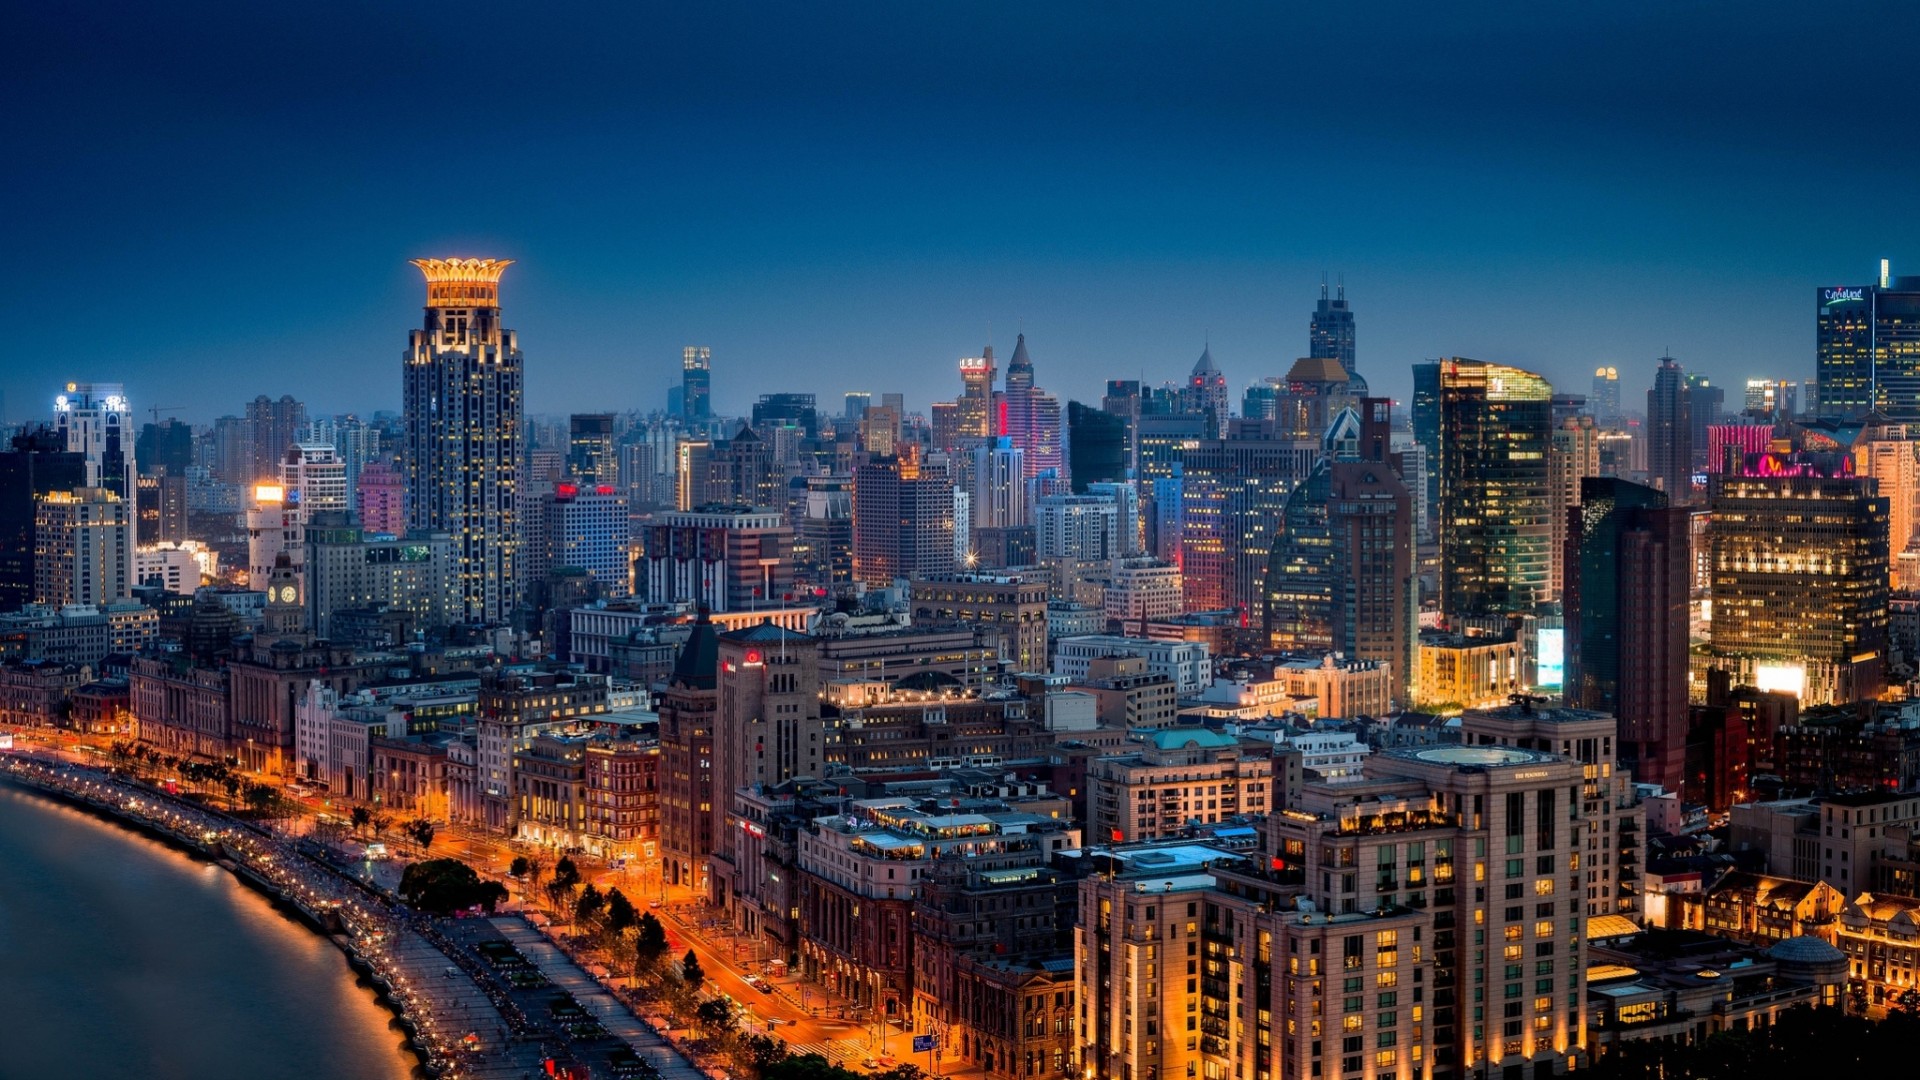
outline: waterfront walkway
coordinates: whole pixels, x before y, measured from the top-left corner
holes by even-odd
[[[525,956],[554,985],[566,991],[612,1035],[624,1041],[665,1080],[708,1080],[705,1074],[693,1065],[626,1005],[522,917],[511,915],[489,919],[491,926]]]

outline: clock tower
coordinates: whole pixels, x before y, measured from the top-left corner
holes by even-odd
[[[267,599],[263,616],[263,635],[275,638],[295,637],[305,632],[306,626],[306,611],[300,592],[298,576],[293,569],[288,554],[282,553],[277,556],[267,583]]]

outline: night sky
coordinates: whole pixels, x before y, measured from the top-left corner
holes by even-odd
[[[742,412],[761,391],[814,390],[834,410],[845,390],[904,391],[912,408],[958,392],[956,359],[1027,332],[1040,384],[1063,397],[1097,400],[1105,378],[1178,379],[1208,342],[1236,392],[1300,356],[1323,271],[1344,277],[1358,320],[1360,368],[1376,389],[1405,395],[1412,361],[1451,353],[1522,364],[1584,394],[1596,363],[1621,365],[1630,402],[1646,388],[1663,349],[1719,381],[1812,375],[1812,289],[1871,280],[1880,257],[1920,274],[1912,201],[1920,144],[1907,92],[1917,6],[1659,3],[1626,5],[1240,4],[547,4],[539,14],[474,1],[460,4],[22,5],[11,10],[0,83],[6,205],[0,382],[11,421],[40,416],[64,380],[125,381],[137,407],[173,406],[202,423],[260,393],[297,395],[317,413],[398,408],[401,353],[425,295],[410,256],[512,257],[502,301],[526,353],[531,412],[662,406],[684,343],[712,346],[716,407]]]

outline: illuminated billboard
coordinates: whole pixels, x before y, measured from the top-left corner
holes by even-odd
[[[1543,628],[1538,631],[1536,649],[1536,674],[1534,685],[1540,688],[1561,688],[1564,680],[1564,668],[1565,632],[1563,628]]]
[[[1797,697],[1804,697],[1806,679],[1804,666],[1797,664],[1757,664],[1754,669],[1755,686],[1762,691],[1790,693]]]

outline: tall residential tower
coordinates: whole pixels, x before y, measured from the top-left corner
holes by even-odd
[[[502,329],[498,292],[499,281],[511,259],[415,259],[429,286],[424,327],[411,333],[404,369],[405,460],[409,527],[452,534],[457,568],[451,615],[464,621],[503,622],[515,606],[519,536],[517,503],[523,454],[523,360],[514,331]]]

